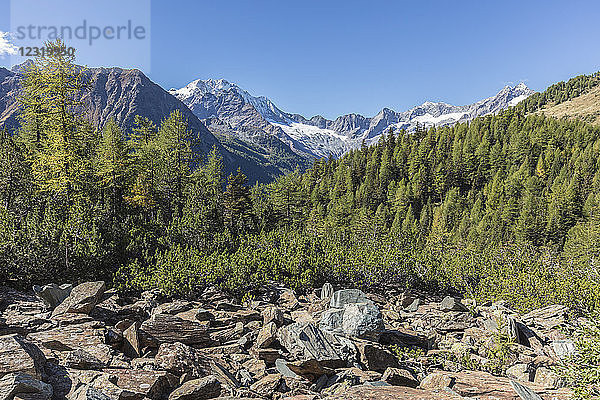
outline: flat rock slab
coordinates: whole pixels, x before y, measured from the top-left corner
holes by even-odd
[[[89,282],[83,283],[73,288],[69,296],[60,303],[54,310],[52,314],[53,317],[66,313],[76,313],[89,314],[94,307],[100,300],[106,289],[105,282],[101,281]]]
[[[39,348],[19,335],[13,334],[12,335],[0,336],[0,376],[10,373],[17,372],[26,373],[36,379],[41,379],[44,371],[44,367],[46,360]]]
[[[209,345],[212,341],[209,336],[208,323],[204,322],[187,320],[168,314],[155,314],[149,319],[143,322],[140,329],[152,338],[156,340],[160,343],[170,343],[179,342],[190,345]]]

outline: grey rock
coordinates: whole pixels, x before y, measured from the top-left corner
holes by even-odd
[[[542,400],[542,398],[531,389],[524,385],[520,383],[513,380],[511,380],[510,383],[512,387],[518,395],[522,400]]]
[[[443,311],[459,311],[464,312],[468,311],[467,307],[462,304],[459,300],[449,296],[448,296],[443,299],[443,300],[440,305],[440,310]]]
[[[360,303],[368,303],[372,304],[372,301],[367,298],[365,294],[361,291],[357,289],[342,289],[342,290],[335,291],[331,297],[330,304],[330,308],[339,308],[343,309],[345,305]]]
[[[344,309],[334,308],[330,308],[321,313],[321,319],[319,325],[320,329],[332,332],[338,333],[342,333],[342,326],[344,311]]]
[[[49,400],[52,396],[53,391],[51,385],[40,381],[25,373],[10,373],[0,378],[0,400],[13,400],[15,395],[24,394],[32,395],[35,394],[36,399],[45,400]]]
[[[576,349],[575,345],[573,341],[569,339],[563,340],[555,340],[551,342],[551,346],[558,358],[563,359],[568,358],[574,354]]]
[[[212,368],[211,359],[198,350],[186,345],[182,343],[162,343],[155,357],[156,364],[159,368],[167,371],[177,376],[188,374],[194,378],[204,377],[211,373]]]
[[[68,400],[114,400],[110,397],[104,393],[100,390],[94,387],[85,384],[81,385],[68,396]]]
[[[350,336],[378,341],[381,334],[384,328],[383,318],[381,312],[378,307],[372,304],[349,304],[344,309],[342,327],[343,332]]]
[[[420,305],[421,304],[421,300],[418,298],[417,298],[405,309],[409,312],[417,312]]]
[[[301,360],[316,360],[320,362],[325,366],[332,368],[344,366],[355,356],[356,350],[353,344],[349,341],[342,338],[323,331],[314,325],[309,323],[295,323],[278,330],[278,337],[281,345],[291,353],[294,358]]]
[[[83,283],[73,288],[69,296],[60,303],[54,310],[52,314],[53,317],[67,313],[74,313],[89,314],[90,312],[98,302],[106,289],[106,284],[102,281],[98,281],[96,282],[89,282]]]
[[[44,373],[44,368],[46,360],[43,354],[37,346],[18,335],[12,334],[13,335],[0,336],[0,376],[7,374],[20,372],[27,374],[36,379],[41,380]]]
[[[216,377],[211,375],[203,378],[191,380],[186,382],[181,386],[173,391],[169,396],[169,400],[204,400],[219,397],[221,390],[221,384]]]
[[[68,297],[71,292],[73,288],[73,284],[66,284],[58,285],[53,283],[42,286],[34,285],[33,288],[34,293],[50,308],[53,309],[61,303],[64,299]]]
[[[280,374],[285,377],[297,379],[301,377],[298,375],[290,369],[287,365],[287,361],[286,361],[282,359],[277,359],[275,362],[275,367]]]
[[[208,332],[208,325],[202,322],[183,319],[178,317],[167,314],[155,314],[149,319],[143,322],[139,329],[154,339],[161,343],[170,343],[179,342],[190,345],[196,344],[201,345],[207,345],[211,343],[211,339]]]
[[[329,283],[325,283],[322,288],[321,290],[320,297],[323,300],[327,300],[331,298],[333,294],[333,286]]]

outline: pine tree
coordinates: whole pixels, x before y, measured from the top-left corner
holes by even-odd
[[[224,219],[226,227],[228,227],[233,234],[238,234],[250,231],[254,228],[254,216],[252,212],[252,201],[250,195],[250,190],[247,185],[248,181],[247,177],[242,173],[239,167],[236,175],[231,174],[228,178],[228,183],[223,196],[224,200]]]

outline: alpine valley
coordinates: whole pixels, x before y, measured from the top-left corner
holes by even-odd
[[[280,175],[298,168],[305,169],[317,158],[339,157],[350,150],[375,143],[384,134],[391,132],[397,134],[403,131],[409,133],[421,128],[449,125],[489,114],[494,114],[518,103],[534,93],[523,83],[513,86],[506,86],[495,95],[468,105],[456,106],[441,102],[426,102],[409,110],[400,112],[385,108],[372,118],[357,114],[348,114],[329,120],[319,115],[307,118],[299,114],[283,111],[267,97],[253,95],[238,86],[223,79],[194,80],[183,88],[166,91],[138,70],[114,68],[92,68],[88,70],[92,90],[82,96],[81,100],[90,121],[100,128],[112,118],[127,131],[131,130],[135,114],[147,117],[157,124],[174,109],[180,110],[198,139],[198,151],[206,153],[215,145],[223,157],[226,171],[233,172],[240,166],[255,181],[268,182]],[[0,67],[0,125],[10,129],[17,128],[18,102],[22,65],[9,70]]]

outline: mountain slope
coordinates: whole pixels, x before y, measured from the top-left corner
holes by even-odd
[[[140,71],[133,69],[115,68],[92,68],[87,70],[88,78],[91,83],[91,90],[81,96],[86,118],[100,129],[111,117],[127,131],[132,128],[135,115],[140,115],[148,118],[158,125],[174,110],[179,110],[188,122],[188,128],[194,132],[199,143],[196,149],[206,155],[215,145],[223,157],[226,173],[235,172],[239,166],[245,171],[252,172],[251,182],[267,182],[284,173],[293,170],[297,165],[306,166],[306,158],[297,157],[283,142],[267,145],[269,141],[259,141],[259,147],[233,150],[228,140],[224,147],[216,136],[224,139],[221,130],[214,135],[186,105],[153,82]],[[17,66],[10,71],[0,67],[0,126],[12,130],[18,128],[18,99],[22,66]],[[275,150],[283,147],[291,154],[286,154]],[[255,155],[262,152],[271,153],[262,158]]]
[[[266,97],[255,97],[235,84],[222,80],[209,80],[194,80],[181,89],[171,89],[169,92],[185,103],[200,119],[209,118],[219,118],[232,125],[235,129],[251,127],[275,136],[289,145],[292,150],[302,156],[308,155],[317,158],[331,156],[339,157],[350,149],[359,147],[363,141],[370,143],[376,142],[382,134],[391,130],[397,132],[402,130],[413,131],[419,126],[442,126],[470,120],[479,116],[496,113],[516,104],[534,93],[522,83],[513,87],[507,86],[494,96],[469,105],[455,106],[449,104],[427,102],[403,113],[386,108],[371,118],[356,114],[343,115],[332,121],[317,115],[309,119],[301,115],[284,112]]]

